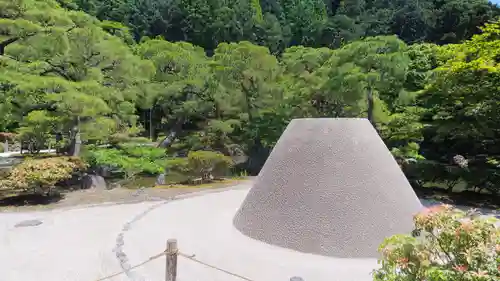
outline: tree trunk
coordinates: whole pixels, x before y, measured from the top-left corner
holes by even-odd
[[[178,134],[178,133],[181,129],[183,124],[184,124],[185,119],[186,118],[182,117],[178,119],[173,127],[168,134],[158,145],[158,147],[160,147],[167,148],[171,146]]]
[[[154,133],[153,121],[151,120],[153,120],[152,116],[153,112],[153,107],[149,109],[149,130],[150,140],[153,141],[154,139],[155,134]]]
[[[374,114],[374,105],[373,90],[370,88],[368,88],[367,99],[368,106],[367,113],[367,117],[370,123],[375,127]]]
[[[80,124],[80,117],[77,117],[75,121],[74,128],[73,126],[72,132],[72,136],[70,154],[72,156],[79,156],[81,149],[81,145]]]
[[[253,107],[251,101],[251,94],[250,90],[245,87],[243,83],[241,83],[241,85],[243,92],[245,100],[246,109],[248,116],[249,124],[252,124],[253,120],[253,116],[252,111]],[[254,84],[253,79],[251,79],[252,87]]]
[[[63,141],[62,135],[63,134],[59,132],[55,132],[55,136],[56,150],[56,155],[60,155],[62,153],[61,144],[62,139]]]
[[[16,42],[17,41],[21,39],[21,37],[12,37],[14,38],[10,38],[1,42],[0,43],[0,56],[6,55],[5,54],[5,48],[9,45]]]

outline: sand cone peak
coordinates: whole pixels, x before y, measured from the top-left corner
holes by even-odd
[[[423,207],[390,152],[368,120],[351,118],[310,118],[292,120],[278,141],[234,219],[234,226],[247,236],[272,244],[304,252],[337,257],[377,257],[377,248],[384,238],[394,234],[411,232],[413,225],[411,217]]]

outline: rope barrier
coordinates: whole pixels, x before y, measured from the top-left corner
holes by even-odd
[[[178,251],[176,251],[177,255],[183,257],[200,264],[227,274],[241,279],[247,281],[255,281],[251,279],[238,274],[234,273],[231,272],[210,264],[201,261],[195,258],[195,255],[188,255]],[[125,272],[142,266],[167,254],[171,254],[166,251],[164,251],[160,253],[150,257],[146,260],[129,268],[130,269],[120,271],[102,278],[95,280],[96,281],[102,281],[107,280],[125,273]],[[172,252],[172,254],[174,253],[176,252]]]
[[[178,255],[193,261],[203,265],[211,268],[225,273],[241,279],[243,280],[250,281],[255,281],[253,280],[238,274],[234,273],[228,271],[212,265],[206,263],[201,261],[194,258],[195,255],[191,255],[191,256],[178,252]]]
[[[107,280],[125,273],[127,271],[137,268],[146,264],[163,256],[167,254],[166,250],[156,255],[150,257],[146,260],[138,264],[131,267],[130,268],[130,269],[120,271],[102,278],[96,280],[96,281],[100,281]]]

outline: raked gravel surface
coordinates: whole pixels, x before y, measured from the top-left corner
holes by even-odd
[[[45,212],[13,213],[6,213],[0,214],[0,281],[94,281],[98,278],[117,271],[121,269],[113,250],[115,246],[117,236],[126,221],[158,202],[147,202],[147,203],[75,209],[61,211],[57,210]],[[26,227],[14,227],[19,223],[25,220],[39,220],[44,222],[38,226]],[[128,280],[125,275],[111,280]]]
[[[256,281],[275,281],[280,280],[287,281],[294,276],[301,276],[304,280],[325,281],[367,281],[372,279],[370,273],[377,264],[375,259],[340,259],[302,253],[267,244],[247,237],[240,233],[232,224],[233,217],[247,193],[248,189],[226,191],[218,194],[210,194],[200,197],[175,201],[155,209],[142,219],[137,221],[126,234],[124,249],[130,259],[131,265],[140,262],[164,248],[167,238],[177,238],[180,251],[188,255],[194,254],[197,259]],[[211,280],[224,281],[242,280],[237,278],[191,261],[183,257],[179,257],[178,274],[178,281],[207,281]],[[134,280],[142,280],[161,281],[164,276],[165,261],[161,259],[150,263],[134,271]]]
[[[177,238],[180,251],[186,254],[194,254],[197,259],[257,281],[287,281],[293,276],[300,276],[306,281],[371,281],[370,271],[377,266],[376,259],[340,259],[302,253],[274,246],[246,237],[232,226],[233,216],[248,192],[250,184],[243,184],[222,192],[180,196],[179,200],[146,202],[134,204],[125,204],[35,212],[0,214],[0,281],[92,281],[124,269],[126,273],[108,280],[115,281],[163,281],[165,277],[165,257],[158,259],[131,271],[130,266],[139,263],[164,250],[167,238]],[[242,280],[179,256],[178,281],[231,281]],[[39,220],[44,223],[36,226],[14,227],[24,220]]]

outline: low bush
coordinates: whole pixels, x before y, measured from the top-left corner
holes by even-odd
[[[27,190],[32,189],[38,193],[46,193],[58,183],[64,180],[69,179],[73,176],[75,172],[86,170],[87,165],[80,158],[72,157],[52,157],[54,158],[36,159],[28,159],[13,168],[7,178],[3,180],[0,186],[5,189],[18,189]]]
[[[113,147],[119,147],[123,145],[124,143],[133,144],[140,144],[151,143],[151,140],[147,138],[134,136],[134,130],[136,134],[137,133],[136,129],[132,129],[131,131],[116,133],[108,137],[109,144]]]
[[[468,166],[462,166],[458,164],[445,164],[437,162],[418,159],[409,161],[402,161],[399,158],[400,166],[413,187],[422,188],[446,189],[450,193],[457,189],[463,189],[477,193],[488,192],[492,194],[500,195],[500,166],[493,161],[487,164],[464,160],[461,160]],[[396,153],[394,157],[398,158]]]
[[[131,178],[138,174],[156,175],[164,172],[166,164],[166,156],[164,150],[162,149],[147,147],[127,147],[123,149],[107,149],[97,148],[86,151],[83,156],[85,160],[89,163],[92,168],[97,169],[104,167],[108,168],[122,174],[126,179]]]
[[[138,144],[143,144],[152,143],[152,142],[149,138],[143,137],[132,137],[129,139],[129,143],[130,142]]]
[[[233,166],[231,158],[217,152],[207,151],[193,151],[188,153],[187,157],[166,158],[165,149],[159,148],[142,146],[122,145],[120,149],[114,148],[109,149],[95,148],[86,151],[83,156],[92,168],[106,167],[120,174],[126,179],[130,179],[139,174],[146,175],[157,175],[166,172],[169,179],[175,179],[176,183],[192,182],[193,180],[200,179],[204,182],[220,178],[229,174],[230,168]]]
[[[500,281],[500,230],[496,224],[499,220],[492,218],[488,219],[480,217],[472,212],[468,213],[456,210],[447,205],[442,205],[430,208],[414,217],[415,229],[412,235],[396,235],[385,240],[379,248],[383,256],[380,262],[382,267],[374,272],[374,280],[379,281],[473,281]]]
[[[233,163],[231,158],[217,152],[207,151],[191,151],[186,158],[175,158],[167,161],[167,171],[185,175],[189,182],[196,179],[201,179],[202,182],[220,178],[228,175]]]
[[[152,160],[165,159],[166,157],[165,149],[161,148],[142,146],[126,146],[128,145],[120,147],[124,153],[131,157],[142,158],[146,158],[150,160]]]

